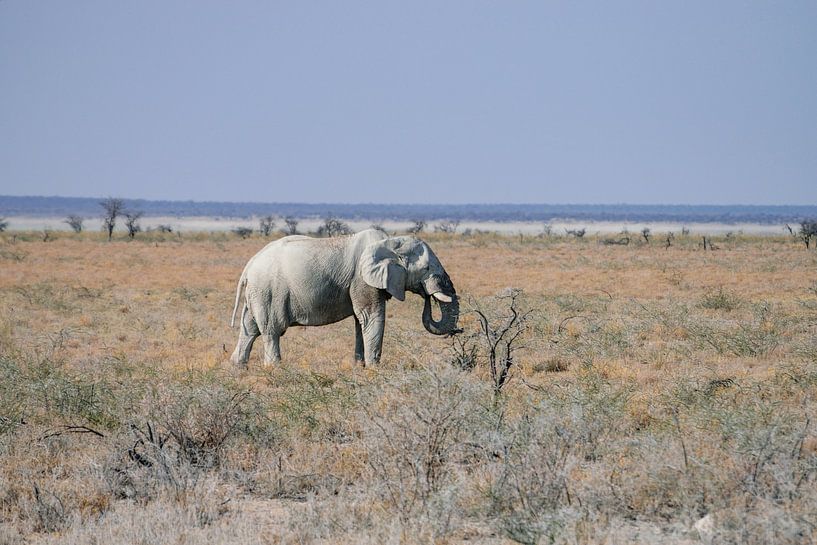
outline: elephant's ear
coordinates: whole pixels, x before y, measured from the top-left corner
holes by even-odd
[[[379,241],[368,245],[364,250],[359,262],[359,273],[366,284],[379,289],[384,289],[399,301],[403,301],[405,297],[405,288],[407,272],[404,266],[400,264],[399,256],[390,248],[386,245],[385,241]]]

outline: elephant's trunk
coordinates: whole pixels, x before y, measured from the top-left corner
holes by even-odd
[[[425,296],[425,300],[422,317],[422,321],[425,328],[429,333],[436,335],[442,335],[453,334],[459,332],[456,326],[459,315],[459,300],[455,294],[451,303],[438,302],[441,310],[441,317],[439,321],[435,321],[432,317],[431,306],[431,296]]]

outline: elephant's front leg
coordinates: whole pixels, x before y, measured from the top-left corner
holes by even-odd
[[[355,362],[364,362],[365,352],[364,345],[364,341],[361,323],[355,315],[354,319],[355,323]]]
[[[361,328],[363,341],[364,357],[365,364],[376,364],[380,361],[384,331],[385,321],[385,302],[361,310],[356,316]]]

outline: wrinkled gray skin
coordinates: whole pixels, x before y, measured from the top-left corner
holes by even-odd
[[[381,231],[370,229],[348,237],[319,239],[296,235],[283,238],[268,244],[247,263],[238,283],[231,327],[234,321],[243,290],[245,300],[241,316],[238,343],[231,357],[234,364],[246,366],[254,340],[260,336],[264,343],[264,364],[280,361],[280,338],[291,325],[313,326],[325,325],[355,316],[355,358],[368,364],[377,363],[380,358],[384,331],[386,302],[391,296],[403,302],[406,290],[425,297],[422,323],[431,334],[440,335],[455,333],[459,312],[459,305],[454,286],[439,260],[426,243],[414,237],[390,237]],[[440,305],[441,317],[438,322],[432,318],[431,307],[432,298]]]

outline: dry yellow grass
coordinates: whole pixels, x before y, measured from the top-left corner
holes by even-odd
[[[502,542],[532,533],[542,540],[568,527],[579,544],[631,539],[633,532],[658,532],[671,543],[697,539],[690,527],[695,518],[717,509],[727,513],[723,528],[751,532],[759,506],[746,504],[743,520],[735,498],[722,491],[741,483],[753,455],[715,461],[755,437],[762,447],[765,405],[742,416],[740,405],[755,402],[752,391],[768,396],[781,413],[798,415],[789,434],[799,450],[791,468],[804,480],[785,502],[761,491],[754,494],[786,512],[787,526],[767,531],[787,542],[805,543],[814,536],[817,511],[812,495],[798,500],[802,486],[814,486],[816,456],[817,254],[786,238],[738,236],[716,241],[718,251],[702,251],[696,239],[676,238],[674,245],[603,246],[591,239],[429,234],[426,238],[442,261],[467,307],[493,304],[491,297],[505,287],[523,288],[527,307],[536,309],[500,403],[502,424],[512,429],[545,404],[579,406],[632,442],[625,444],[601,430],[567,468],[567,499],[557,494],[538,508],[542,514],[568,509],[558,524],[517,517],[521,504],[486,499],[486,488],[513,498],[493,461],[449,468],[422,496],[422,508],[397,504],[385,493],[357,503],[355,483],[401,483],[399,460],[385,457],[381,468],[371,461],[390,449],[371,449],[379,434],[398,440],[405,425],[399,409],[426,398],[410,386],[441,374],[451,358],[451,341],[426,335],[419,320],[423,301],[389,302],[383,362],[365,370],[353,362],[354,328],[349,321],[318,328],[291,328],[282,340],[283,364],[278,368],[262,369],[258,345],[244,373],[226,363],[237,336],[228,326],[238,276],[247,260],[267,241],[220,234],[189,236],[146,234],[134,241],[104,242],[97,234],[59,235],[45,244],[32,234],[5,234],[0,242],[0,353],[6,365],[0,390],[0,527],[0,542],[16,543],[25,537],[90,542],[82,524],[106,533],[106,521],[116,517],[133,525],[140,505],[156,520],[164,504],[180,518],[175,532],[221,542],[460,541]],[[175,424],[197,438],[223,424],[205,402],[189,415],[179,398],[195,403],[218,389],[253,396],[241,409],[241,440],[231,440],[207,470],[181,468],[169,481],[185,483],[183,500],[155,482],[128,452],[149,456],[148,440],[135,447],[148,422],[169,432]],[[456,375],[470,390],[467,396],[440,378],[435,384],[476,411],[493,404],[482,362],[473,373]],[[633,516],[577,506],[575,498],[593,499],[611,489]],[[145,479],[128,485],[138,492],[130,496],[113,476],[124,467]],[[88,426],[106,437],[68,432],[65,425]],[[277,518],[263,518],[257,502],[272,502]],[[384,423],[370,413],[370,402],[387,407]],[[467,333],[476,331],[473,314],[462,318]],[[577,444],[591,441],[579,429],[571,431]],[[447,493],[457,514],[438,502]],[[545,459],[529,459],[519,452],[519,467]],[[167,534],[143,537],[147,543],[167,540]],[[666,489],[680,479],[685,495]],[[246,532],[246,525],[261,525],[265,532]],[[654,455],[640,445],[655,441]],[[709,433],[725,437],[719,447]],[[340,525],[337,512],[353,521]],[[230,407],[219,397],[212,407]],[[384,428],[373,434],[368,421]]]

